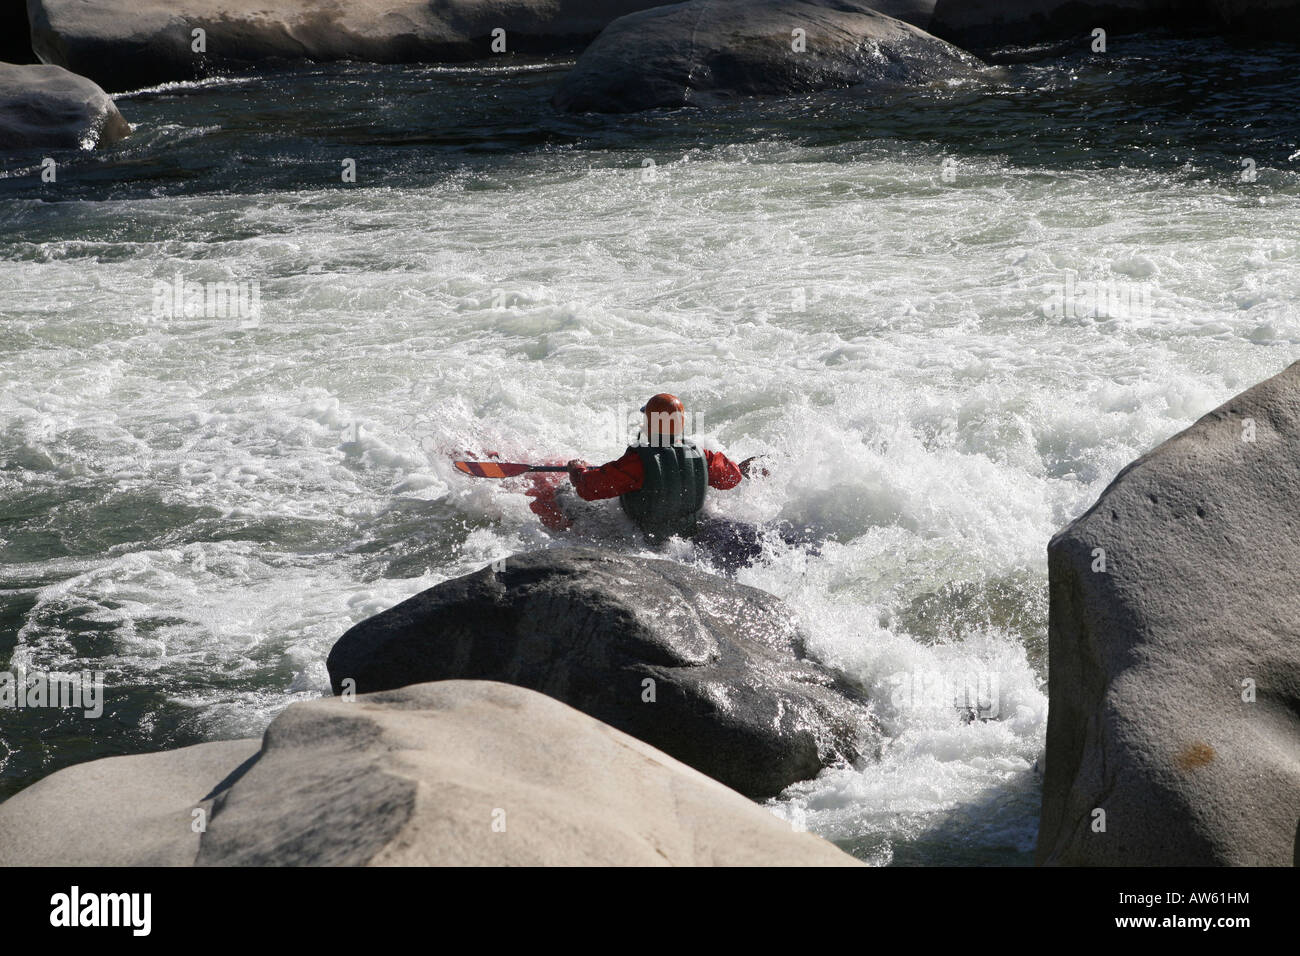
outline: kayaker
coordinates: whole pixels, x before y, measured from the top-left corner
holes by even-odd
[[[672,536],[691,537],[696,531],[707,488],[728,490],[747,478],[756,455],[737,464],[720,452],[703,449],[685,437],[685,413],[683,404],[677,396],[665,393],[654,395],[641,409],[645,419],[638,444],[630,445],[622,457],[597,467],[576,459],[567,463],[569,478],[578,495],[586,501],[618,497],[623,510],[648,538],[657,542]]]

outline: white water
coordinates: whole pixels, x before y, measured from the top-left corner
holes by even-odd
[[[663,389],[681,395],[703,418],[703,443],[739,456],[771,455],[773,477],[712,498],[716,509],[747,520],[781,518],[834,535],[818,556],[782,550],[738,579],[784,597],[808,624],[814,652],[871,690],[890,742],[879,762],[795,787],[773,808],[786,817],[889,863],[897,843],[921,840],[1032,849],[1047,701],[1019,633],[1005,623],[937,624],[928,636],[914,633],[913,603],[957,586],[1008,588],[1043,632],[1046,540],[1089,504],[1124,464],[1240,390],[1288,364],[1300,337],[1296,203],[1127,170],[1057,174],[965,160],[954,184],[941,182],[937,155],[872,149],[847,162],[812,149],[752,145],[657,157],[657,181],[640,181],[642,155],[556,153],[515,160],[485,182],[468,177],[436,187],[142,200],[50,206],[67,238],[19,246],[0,264],[0,416],[6,460],[0,496],[86,490],[51,507],[48,524],[72,556],[46,557],[36,532],[10,545],[0,581],[40,588],[14,662],[52,669],[86,659],[69,634],[86,623],[104,627],[97,650],[119,671],[158,681],[215,736],[254,735],[294,697],[329,692],[323,658],[346,627],[415,592],[514,550],[554,544],[517,494],[455,474],[445,453],[490,447],[512,457],[615,457],[616,413]],[[153,284],[180,269],[189,280],[259,280],[262,312],[253,329],[228,320],[151,320]],[[964,725],[955,710],[901,707],[890,699],[895,674],[995,672],[1002,693],[1000,720]],[[1038,306],[1071,269],[1082,279],[1149,283],[1155,314],[1121,319],[1046,317]],[[121,520],[161,503],[183,515],[135,534]],[[374,549],[407,562],[384,577]]]

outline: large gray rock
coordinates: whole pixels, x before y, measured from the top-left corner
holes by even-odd
[[[856,865],[853,858],[812,834],[797,832],[758,805],[642,743],[549,698],[514,686],[479,682],[446,682],[356,698],[295,703],[269,725],[259,752],[256,740],[213,744],[139,757],[110,758],[62,770],[0,805],[0,866],[51,865]],[[192,826],[194,808],[207,810],[206,829],[200,835]]]
[[[1199,7],[1174,0],[937,0],[927,29],[936,36],[963,46],[986,47],[1010,43],[1030,43],[1076,36],[1083,47],[1091,43],[1091,30],[1100,28],[1114,34],[1150,27],[1170,27],[1187,24],[1199,11]]]
[[[349,678],[361,694],[439,679],[481,679],[512,683],[548,694],[664,751],[750,797],[767,797],[798,780],[813,778],[826,764],[857,759],[873,738],[865,703],[828,670],[805,657],[801,632],[784,604],[767,593],[670,562],[637,558],[593,549],[558,549],[509,557],[500,573],[490,568],[441,584],[353,627],[333,647],[327,661],[333,689],[340,694]]]
[[[239,766],[259,752],[257,739],[207,743],[165,752],[106,758],[75,765],[46,777],[0,804],[0,868],[40,865],[129,866],[191,866],[199,852],[200,834],[195,828],[195,809],[211,814],[214,792]]]
[[[1290,865],[1296,860],[1300,794],[1300,417],[1300,363],[1233,399],[1126,468],[1088,511],[1049,543],[1050,716],[1037,859],[1042,864],[1149,865]],[[1096,810],[1104,811],[1104,833],[1093,830]]]
[[[492,56],[492,30],[505,29],[506,49],[512,52],[540,52],[572,48],[589,40],[617,16],[656,5],[649,0],[317,0],[167,0],[28,0],[33,46],[42,59],[90,76],[111,90],[119,91],[167,81],[191,79],[225,68],[237,68],[272,59],[357,60],[383,63],[471,59]],[[194,52],[192,30],[206,30],[206,53]]]
[[[92,81],[56,66],[0,64],[0,149],[31,148],[91,148],[116,142],[129,134],[130,128],[109,96]]]
[[[975,75],[979,61],[916,27],[852,0],[692,0],[624,16],[610,24],[581,56],[552,99],[558,109],[574,112],[628,112],[652,108],[703,105],[739,95],[785,95],[868,85],[914,85]],[[796,50],[794,30],[803,29],[805,49]],[[923,17],[924,10],[908,4],[899,11]]]

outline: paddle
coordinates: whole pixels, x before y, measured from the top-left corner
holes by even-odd
[[[454,466],[463,473],[476,477],[497,478],[508,478],[531,472],[568,472],[568,465],[537,465],[518,463],[487,461],[453,461]]]

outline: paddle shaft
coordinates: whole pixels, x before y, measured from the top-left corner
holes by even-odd
[[[567,465],[535,465],[520,463],[492,461],[454,461],[454,466],[463,473],[476,477],[497,478],[496,479],[513,477],[530,472],[563,472],[568,471]]]

